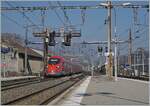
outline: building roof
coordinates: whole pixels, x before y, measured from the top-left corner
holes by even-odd
[[[2,37],[1,39],[1,43],[2,45],[6,45],[7,47],[14,48],[19,52],[17,53],[21,53],[24,54],[25,50],[25,46],[23,44],[16,42],[18,41],[13,40],[10,38],[11,39],[7,38],[7,39]],[[41,55],[35,51],[28,47],[27,50],[27,54],[31,56],[42,57],[42,55]]]

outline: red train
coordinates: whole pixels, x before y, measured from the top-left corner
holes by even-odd
[[[66,59],[60,56],[53,56],[49,58],[48,61],[47,69],[45,73],[46,78],[47,77],[52,76],[60,76],[69,75],[77,73],[79,73],[83,70],[82,69],[81,65],[77,64],[78,63],[74,63],[70,60],[72,59]]]

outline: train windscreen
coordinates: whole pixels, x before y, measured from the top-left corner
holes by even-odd
[[[48,64],[58,64],[60,61],[60,59],[56,58],[50,58],[48,62]]]

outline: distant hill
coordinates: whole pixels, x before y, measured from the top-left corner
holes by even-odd
[[[23,38],[19,37],[21,36],[15,33],[1,33],[1,42],[6,43],[9,45],[10,44],[14,43],[18,43],[22,45],[24,45],[24,41]]]

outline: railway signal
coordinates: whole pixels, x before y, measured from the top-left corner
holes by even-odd
[[[97,48],[99,53],[101,53],[103,50],[103,48],[98,46]]]
[[[55,41],[55,37],[56,33],[57,32],[53,31],[49,34],[48,41],[49,39],[48,44],[50,46],[55,46],[56,42]]]
[[[68,34],[64,36],[64,42],[61,43],[66,46],[70,46],[71,45],[71,41],[72,35],[70,31]]]
[[[105,47],[105,52],[108,52],[108,47]]]

